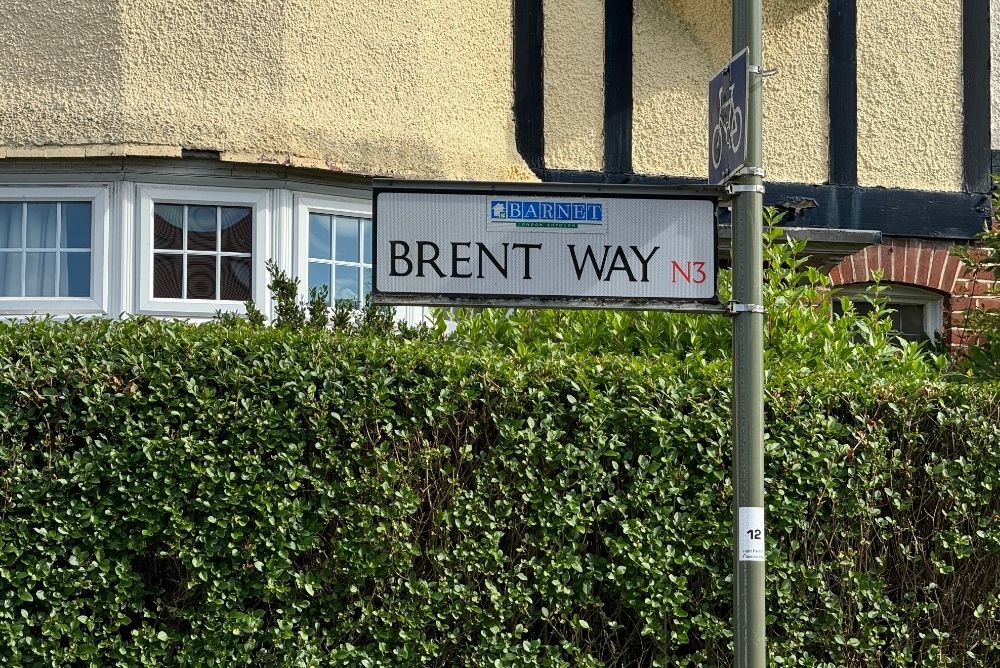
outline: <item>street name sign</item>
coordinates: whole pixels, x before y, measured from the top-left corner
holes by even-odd
[[[579,308],[620,308],[719,312],[717,293],[717,207],[720,188],[694,186],[676,187],[557,184],[479,183],[375,180],[373,188],[374,246],[372,300],[379,304]]]
[[[708,129],[709,149],[709,183],[715,185],[723,184],[746,164],[747,134],[746,128],[749,80],[748,49],[743,49],[710,80],[708,93],[709,111]]]

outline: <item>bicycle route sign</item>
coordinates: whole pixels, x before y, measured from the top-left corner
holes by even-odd
[[[748,48],[739,53],[711,79],[708,92],[709,96],[708,134],[709,144],[709,185],[722,185],[746,163],[746,127],[749,76],[748,57]]]

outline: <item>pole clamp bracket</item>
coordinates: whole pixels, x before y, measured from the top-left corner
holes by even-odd
[[[766,170],[762,167],[744,166],[732,174],[733,177],[748,176],[753,176],[762,178],[766,178]]]
[[[766,313],[765,307],[763,305],[755,304],[746,304],[734,301],[730,301],[727,305],[729,314],[750,313],[758,313],[762,314]]]
[[[759,193],[763,195],[765,192],[765,187],[761,185],[730,184],[727,187],[727,194],[735,194],[749,192]]]
[[[751,65],[747,67],[749,72],[763,77],[768,77],[773,76],[779,73],[779,67],[769,68],[765,68],[760,65]]]

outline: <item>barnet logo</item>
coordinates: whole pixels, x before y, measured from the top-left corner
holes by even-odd
[[[604,220],[603,204],[599,202],[563,202],[548,200],[531,200],[527,199],[509,200],[495,200],[490,200],[490,221],[498,223],[513,223],[516,227],[551,228],[564,228],[575,229],[581,226],[600,226]]]

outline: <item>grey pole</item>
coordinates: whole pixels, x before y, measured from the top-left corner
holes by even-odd
[[[759,170],[762,160],[762,7],[762,0],[732,0],[733,54],[749,46],[750,75],[746,121],[748,175],[739,176],[734,182],[738,189],[733,198],[733,297],[737,309],[734,317],[733,404],[733,436],[735,447],[733,462],[734,507],[734,598],[735,666],[739,668],[764,668],[766,661],[765,635],[763,481],[763,312],[755,307],[762,304],[762,182]]]

